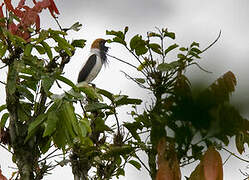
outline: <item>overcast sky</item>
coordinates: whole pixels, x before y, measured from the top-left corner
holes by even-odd
[[[54,0],[60,12],[59,21],[63,27],[68,27],[78,20],[83,26],[82,30],[76,33],[71,34],[72,39],[82,38],[87,40],[87,46],[82,50],[76,52],[76,55],[65,69],[65,76],[76,82],[78,72],[82,66],[83,60],[88,54],[90,43],[95,39],[100,37],[105,38],[111,38],[105,35],[105,30],[122,30],[125,26],[129,26],[129,37],[139,33],[145,34],[147,31],[154,30],[156,26],[160,28],[165,27],[176,33],[176,42],[183,46],[187,46],[193,41],[199,42],[203,49],[216,38],[220,30],[222,31],[221,38],[213,47],[203,54],[199,64],[206,69],[213,72],[212,74],[205,73],[194,67],[188,72],[192,80],[203,79],[209,84],[213,82],[217,77],[229,70],[235,73],[238,80],[238,85],[234,97],[243,97],[244,102],[249,102],[249,84],[248,80],[249,74],[248,67],[249,55],[249,0],[211,0],[207,1],[199,0],[98,0]],[[110,58],[109,66],[102,70],[94,82],[99,87],[110,91],[115,94],[121,92],[132,97],[148,98],[151,96],[139,88],[124,77],[120,70],[130,73],[135,73],[128,67]],[[232,157],[224,167],[225,171],[225,180],[243,179],[243,177],[239,171],[239,168],[243,170],[247,165]],[[47,176],[45,180],[60,179],[72,179],[71,168],[58,168],[53,175]],[[128,166],[127,176],[119,178],[122,180],[139,178],[149,179],[145,170],[138,172],[130,166]],[[131,58],[127,54],[118,44],[111,44],[110,54],[116,56],[133,63]],[[55,22],[50,18],[49,13],[44,11],[41,18],[41,26],[45,28],[52,27],[57,28]],[[11,172],[13,170],[8,169],[11,159],[9,158],[4,161],[1,157],[0,162],[3,172]],[[188,175],[189,171],[187,168],[183,170],[184,175]],[[225,158],[229,155],[224,153],[223,156]],[[4,90],[0,95],[4,97]],[[231,149],[238,153],[232,146]],[[243,113],[247,115],[245,110]]]

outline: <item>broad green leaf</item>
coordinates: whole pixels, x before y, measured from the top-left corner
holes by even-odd
[[[197,48],[191,48],[191,51],[196,52],[198,54],[202,53],[202,51]]]
[[[111,107],[106,104],[101,103],[97,102],[94,103],[90,103],[85,106],[85,110],[89,112],[90,112],[102,109],[108,109]]]
[[[148,49],[146,47],[146,42],[143,40],[141,35],[135,35],[130,41],[130,47],[132,51],[135,50],[136,55],[138,55],[139,56],[144,54],[147,53]]]
[[[47,118],[47,114],[40,114],[34,121],[29,124],[28,130],[28,134],[25,139],[24,143],[26,143],[30,138],[31,137],[35,134],[36,131],[40,126],[46,119]]]
[[[127,162],[129,163],[135,167],[136,169],[140,170],[141,168],[141,164],[138,162],[134,160],[131,160]]]
[[[86,118],[84,118],[80,120],[79,123],[80,132],[82,137],[87,137],[85,136],[89,133],[91,133],[91,129],[89,120]]]
[[[31,54],[31,53],[33,46],[31,43],[28,43],[25,47],[24,52],[25,57],[26,56],[30,56]]]
[[[3,128],[5,127],[6,121],[7,121],[9,117],[9,113],[4,113],[1,118],[0,127]]]
[[[71,44],[72,46],[82,48],[85,46],[86,40],[80,39],[78,40],[73,40],[73,42]]]
[[[186,59],[186,56],[183,54],[180,53],[176,56],[180,59]]]
[[[139,122],[135,122],[131,123],[124,123],[124,127],[126,127],[132,135],[132,137],[138,141],[141,141],[140,137],[137,132],[138,129],[142,130],[141,129],[143,128],[141,123]]]
[[[148,44],[148,47],[153,51],[159,54],[162,54],[161,47],[160,45],[155,43],[150,43],[152,44]]]
[[[20,84],[17,88],[19,93],[25,97],[31,102],[35,101],[34,100],[34,95],[26,88],[21,85]]]
[[[169,71],[174,70],[181,64],[177,61],[174,61],[170,63],[163,63],[159,64],[157,68],[159,71],[164,71],[162,72],[166,71]]]
[[[165,55],[171,51],[179,46],[180,45],[174,44],[170,46],[165,50],[164,54],[165,52]]]
[[[106,34],[107,35],[112,35],[117,37],[121,39],[122,40],[126,39],[125,38],[125,36],[123,32],[121,31],[113,31],[115,30],[108,31],[107,29]],[[115,41],[114,40],[114,42],[115,42]]]
[[[117,106],[125,105],[134,104],[138,105],[142,103],[142,100],[138,99],[127,98],[129,97],[125,95],[121,95],[117,97],[114,99],[114,100]]]
[[[199,47],[199,43],[195,42],[193,42],[190,46],[191,47],[195,47],[193,46]]]
[[[47,95],[51,94],[50,93],[49,91],[52,86],[54,82],[54,79],[51,77],[47,76],[43,76],[42,79],[42,86]]]
[[[148,35],[148,37],[157,37],[161,38],[161,35],[157,33],[153,32],[149,32]]]
[[[50,111],[52,112],[48,112],[47,117],[47,119],[44,124],[45,126],[45,130],[43,134],[43,137],[48,136],[50,136],[55,132],[57,123],[59,120],[55,111]]]
[[[52,34],[52,38],[58,43],[58,46],[64,50],[65,50],[66,53],[70,56],[72,56],[72,50],[74,50],[74,48],[68,41],[56,34],[54,34],[53,36]]]
[[[57,79],[72,87],[76,92],[78,88],[77,89],[77,85],[76,87],[75,84],[70,80],[62,76],[58,76]]]
[[[51,47],[44,41],[41,42],[41,43],[45,50],[50,60],[54,59],[53,58],[53,55],[51,49]]]
[[[98,89],[97,92],[102,95],[108,98],[108,99],[112,101],[113,99],[113,94],[103,89]]]
[[[40,139],[39,147],[42,153],[44,154],[50,149],[51,145],[52,138],[50,137],[47,137],[43,138],[41,141]]]
[[[36,45],[34,46],[35,48],[39,53],[40,54],[45,54],[46,52],[44,47],[39,45]]]
[[[168,37],[172,39],[175,39],[175,33],[173,32],[168,32],[168,30],[166,29],[163,30],[164,36],[164,37]]]

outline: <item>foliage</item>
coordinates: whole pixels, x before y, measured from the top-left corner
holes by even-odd
[[[220,149],[228,145],[231,136],[235,136],[237,150],[241,155],[244,150],[244,146],[248,142],[248,138],[243,138],[248,136],[249,126],[248,120],[243,118],[239,113],[229,102],[231,93],[235,90],[236,77],[230,70],[203,91],[196,93],[192,88],[190,82],[185,73],[189,66],[194,65],[207,72],[195,61],[201,58],[200,55],[214,44],[219,39],[220,33],[216,40],[209,46],[203,50],[200,49],[199,43],[195,42],[191,43],[189,47],[182,47],[175,43],[165,47],[166,42],[175,40],[175,34],[165,29],[158,29],[154,32],[147,32],[145,39],[140,35],[133,36],[130,41],[125,39],[129,28],[126,27],[124,31],[107,31],[106,34],[114,36],[109,42],[120,44],[131,53],[136,61],[130,65],[142,73],[142,77],[132,77],[125,73],[128,78],[132,80],[141,87],[147,89],[153,93],[154,97],[154,101],[150,107],[144,110],[142,114],[137,112],[135,108],[131,113],[135,121],[131,122],[126,122],[124,125],[130,133],[133,139],[130,142],[139,146],[141,151],[144,151],[148,157],[149,172],[152,179],[180,179],[179,172],[179,166],[184,166],[190,163],[203,158],[199,166],[204,163],[204,174],[211,172],[214,180],[217,174],[222,173],[221,161],[215,163],[219,163],[219,168],[215,172],[210,169],[210,165],[206,169],[206,161],[210,161],[220,154],[214,148]],[[175,60],[169,59],[168,53],[178,50]],[[141,140],[144,133],[147,137],[148,141]],[[158,170],[156,164],[156,157],[158,154]],[[178,161],[177,165],[170,163]],[[208,152],[213,151],[214,155]],[[218,179],[223,179],[220,175]],[[198,177],[201,172],[198,171]],[[137,61],[138,65],[134,65]],[[196,170],[192,173],[196,174]]]

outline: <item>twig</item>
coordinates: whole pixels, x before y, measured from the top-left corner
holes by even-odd
[[[206,70],[199,65],[198,63],[194,62],[189,64],[190,65],[196,65],[198,68],[207,73],[213,73],[211,72],[207,70]]]
[[[0,146],[12,154],[14,153],[12,152],[7,148],[1,144],[0,145]]]
[[[3,65],[5,66],[0,67],[0,69],[2,69],[6,67],[7,67],[7,65]]]
[[[228,160],[229,160],[232,155],[233,154],[229,154],[229,155],[224,162],[223,165],[224,166]]]
[[[233,156],[237,158],[242,161],[249,163],[249,160],[244,159],[238,156],[234,153],[223,147],[221,148],[223,149],[229,153]]]
[[[150,175],[151,173],[149,169],[137,155],[136,156],[136,157],[138,160],[148,172]]]
[[[203,53],[204,52],[213,46],[219,39],[221,35],[221,30],[220,30],[218,35],[216,39],[207,47],[203,50],[200,52]]]
[[[5,85],[7,84],[1,81],[0,82],[1,84]]]
[[[137,67],[121,59],[111,55],[108,54],[106,55],[117,60],[130,66],[136,69],[137,69]]]
[[[40,162],[46,160],[47,158],[58,150],[60,149],[56,149],[50,153],[45,157],[42,159],[37,162]]]

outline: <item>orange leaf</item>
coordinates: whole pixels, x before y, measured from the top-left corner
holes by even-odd
[[[201,164],[202,162],[203,166],[205,180],[223,180],[223,173],[222,160],[220,155],[218,151],[217,152],[213,146],[210,146],[204,155]]]

